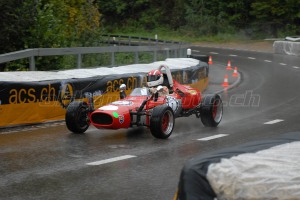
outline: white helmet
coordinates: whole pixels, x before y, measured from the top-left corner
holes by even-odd
[[[119,88],[121,90],[126,90],[126,85],[125,84],[121,84]]]
[[[163,75],[159,70],[151,70],[147,75],[147,83],[148,87],[155,87],[162,84],[164,80]]]

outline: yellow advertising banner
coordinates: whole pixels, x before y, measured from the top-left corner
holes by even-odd
[[[0,82],[0,127],[5,127],[19,125],[39,123],[56,120],[64,120],[67,106],[71,101],[78,100],[87,100],[86,94],[93,94],[94,104],[95,107],[99,107],[119,99],[119,86],[123,83],[127,85],[126,93],[128,96],[133,88],[146,86],[146,82],[145,75],[135,74],[125,74],[121,75],[117,75],[79,79],[58,80],[35,82]],[[206,67],[200,66],[195,66],[190,68],[182,70],[172,71],[172,75],[174,79],[183,84],[187,84],[202,91],[208,86],[208,75]]]

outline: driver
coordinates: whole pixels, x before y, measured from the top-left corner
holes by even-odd
[[[125,84],[121,84],[119,88],[120,90],[120,99],[124,99],[126,96],[125,89],[126,91],[126,85]]]
[[[148,86],[151,93],[155,93],[158,92],[159,96],[164,96],[169,94],[169,90],[168,89],[166,86],[162,86],[163,82],[164,82],[164,78],[162,73],[158,70],[151,70],[147,75],[147,86]]]

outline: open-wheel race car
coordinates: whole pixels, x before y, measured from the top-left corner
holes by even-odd
[[[193,88],[188,85],[183,85],[172,79],[171,72],[168,66],[162,65],[156,70],[152,70],[147,75],[147,83],[148,87],[136,88],[127,96],[124,92],[125,86],[123,83],[120,87],[120,100],[111,103],[96,109],[93,106],[93,98],[91,97],[88,102],[80,101],[74,101],[70,103],[67,109],[65,117],[67,128],[74,133],[84,133],[91,124],[99,129],[115,129],[128,128],[136,126],[145,126],[149,128],[153,136],[157,138],[166,139],[172,134],[174,127],[176,118],[192,116],[194,113],[197,118],[200,118],[204,126],[212,127],[216,127],[221,121],[223,113],[223,105],[220,96],[216,94],[209,95],[202,97],[201,92],[197,89]],[[164,68],[164,72],[161,70]]]

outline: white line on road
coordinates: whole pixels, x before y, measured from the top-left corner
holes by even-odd
[[[232,57],[237,57],[237,55],[232,54],[228,55]]]
[[[196,140],[203,141],[207,141],[215,139],[229,135],[227,134],[219,134],[217,135],[216,135],[208,137],[198,139]]]
[[[273,61],[268,60],[264,60],[265,62],[269,62],[269,63]]]
[[[256,60],[255,59],[257,58],[252,57],[248,57],[248,59]]]
[[[215,54],[216,55],[220,53],[215,52],[210,52],[210,54]]]
[[[299,67],[295,66],[292,67],[295,69],[299,69]]]
[[[273,120],[268,122],[263,123],[266,124],[271,125],[277,123],[284,121],[285,120],[279,119],[275,119],[277,120]]]
[[[284,66],[288,64],[283,63],[279,63],[279,64]]]
[[[86,163],[86,165],[90,165],[93,166],[105,164],[109,163],[123,160],[133,158],[137,156],[131,155],[123,155],[125,156],[116,157],[108,159],[98,161],[94,162]]]
[[[198,50],[191,50],[195,52],[201,52]]]

